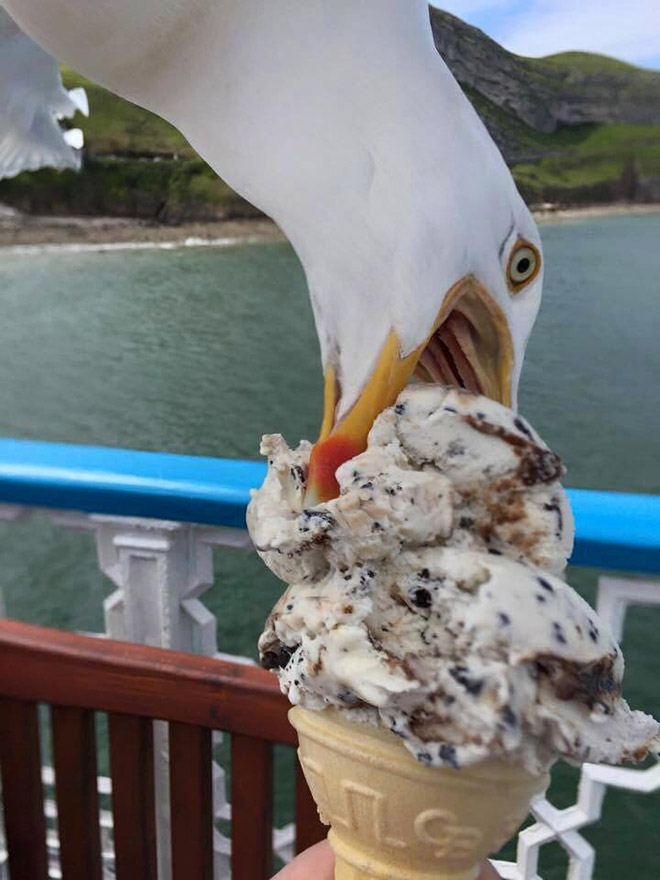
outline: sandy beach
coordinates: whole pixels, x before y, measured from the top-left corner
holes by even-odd
[[[228,246],[234,244],[284,240],[284,236],[275,223],[267,218],[257,218],[186,223],[179,225],[163,225],[127,218],[105,217],[65,217],[25,215],[0,205],[0,249],[21,253],[48,250],[82,250],[151,249],[191,246]],[[567,222],[601,216],[640,215],[660,212],[660,203],[648,204],[620,204],[559,208],[544,205],[532,212],[539,223]]]
[[[187,223],[175,226],[158,224],[127,218],[101,217],[60,217],[23,215],[2,210],[0,205],[0,249],[29,252],[33,249],[103,249],[106,245],[109,249],[163,248],[180,246],[227,245],[232,244],[283,240],[283,236],[276,224],[266,218],[258,218]]]

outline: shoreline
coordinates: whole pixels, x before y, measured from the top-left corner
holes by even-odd
[[[545,223],[557,221],[569,221],[579,219],[587,219],[614,216],[641,216],[653,214],[660,214],[660,203],[621,203],[601,204],[568,207],[548,208],[541,206],[532,206],[532,213],[536,221],[540,223]]]
[[[17,254],[155,249],[171,249],[179,247],[213,246],[217,247],[256,243],[278,242],[285,241],[285,237],[273,221],[264,217],[235,220],[224,220],[184,223],[177,226],[166,226],[129,218],[99,217],[60,217],[23,215],[0,205],[0,251]],[[540,224],[563,222],[601,217],[645,215],[660,213],[660,203],[642,204],[618,204],[558,208],[541,206],[533,208],[533,215]]]

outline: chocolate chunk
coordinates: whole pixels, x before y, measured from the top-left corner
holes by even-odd
[[[588,634],[591,640],[595,643],[598,641],[599,635],[599,631],[595,624],[594,624],[592,620],[588,620]]]
[[[440,759],[446,764],[447,764],[454,768],[458,768],[459,764],[457,759],[455,746],[443,743],[440,747],[439,754]]]
[[[260,659],[261,666],[268,670],[286,667],[293,654],[296,650],[297,646],[291,647],[281,644],[274,650],[270,650],[263,653]]]
[[[359,583],[365,592],[368,586],[369,587],[371,580],[373,580],[375,574],[372,570],[368,570],[360,574],[359,579]]]
[[[333,516],[326,511],[309,509],[304,509],[300,516],[303,521],[308,521],[317,520],[330,526],[335,525],[335,520]]]
[[[555,621],[553,624],[553,634],[556,641],[561,644],[566,644],[567,642],[563,629],[560,623]]]
[[[432,604],[432,597],[430,591],[425,588],[417,588],[410,599],[414,605],[420,608],[429,608]]]
[[[432,758],[431,754],[427,751],[420,751],[422,752],[417,752],[416,756],[418,761],[422,764],[428,766],[432,764]]]
[[[543,578],[539,576],[537,580],[541,587],[550,593],[554,593],[554,589],[548,581]]]
[[[504,625],[508,625],[511,623],[511,619],[509,615],[503,612],[498,612],[498,616],[501,624]]]
[[[406,404],[400,403],[399,403],[394,406],[394,412],[398,415],[402,415],[405,413],[406,409]]]
[[[474,524],[474,519],[469,516],[462,516],[459,521],[459,527],[463,529],[470,529]]]
[[[555,513],[557,517],[557,525],[559,534],[558,537],[560,536],[563,531],[563,516],[561,508],[558,499],[553,498],[551,503],[544,503],[544,510]]]
[[[372,489],[374,484],[370,481],[367,481],[360,486],[361,489]]]
[[[514,426],[522,433],[526,436],[534,443],[534,438],[532,433],[529,427],[526,423],[521,417],[517,416],[514,420]]]
[[[458,665],[449,669],[450,674],[456,682],[463,686],[469,693],[475,696],[479,695],[483,689],[484,683],[484,679],[471,677],[466,666]]]
[[[356,696],[353,692],[347,689],[343,689],[338,692],[337,696],[340,701],[346,705],[353,707],[361,703],[360,698]]]
[[[567,701],[571,700],[581,702],[592,708],[596,705],[603,704],[619,694],[620,688],[613,674],[614,657],[610,655],[592,663],[579,663],[552,655],[545,655],[537,660],[537,665],[552,681],[557,696],[560,700]]]
[[[524,452],[518,469],[518,473],[524,485],[533,486],[542,483],[547,483],[559,479],[563,472],[563,468],[560,457],[555,452],[537,447],[532,447]]]
[[[545,596],[541,594],[536,594],[536,598],[538,602],[543,603],[545,603],[547,600]]]
[[[505,724],[513,728],[517,726],[517,718],[510,705],[507,704],[502,708],[500,713]]]

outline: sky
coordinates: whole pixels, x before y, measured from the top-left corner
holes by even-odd
[[[536,57],[568,50],[590,51],[608,55],[642,66],[660,70],[660,0],[443,0],[434,0],[433,4],[454,14],[479,28],[506,48],[518,54]]]

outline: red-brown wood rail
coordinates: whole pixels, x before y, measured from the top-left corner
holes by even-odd
[[[156,851],[152,719],[170,722],[170,802],[172,821],[172,863],[174,880],[212,880],[212,802],[211,733],[214,728],[232,733],[232,880],[266,880],[272,873],[272,746],[277,743],[295,746],[295,734],[287,720],[287,705],[272,675],[256,667],[0,620],[0,770],[11,880],[46,879],[45,825],[41,787],[37,703],[50,704],[63,880],[100,877],[99,815],[95,782],[96,770],[94,712],[108,713],[116,869],[118,880],[156,880]],[[301,773],[296,774],[297,851],[326,836]]]

